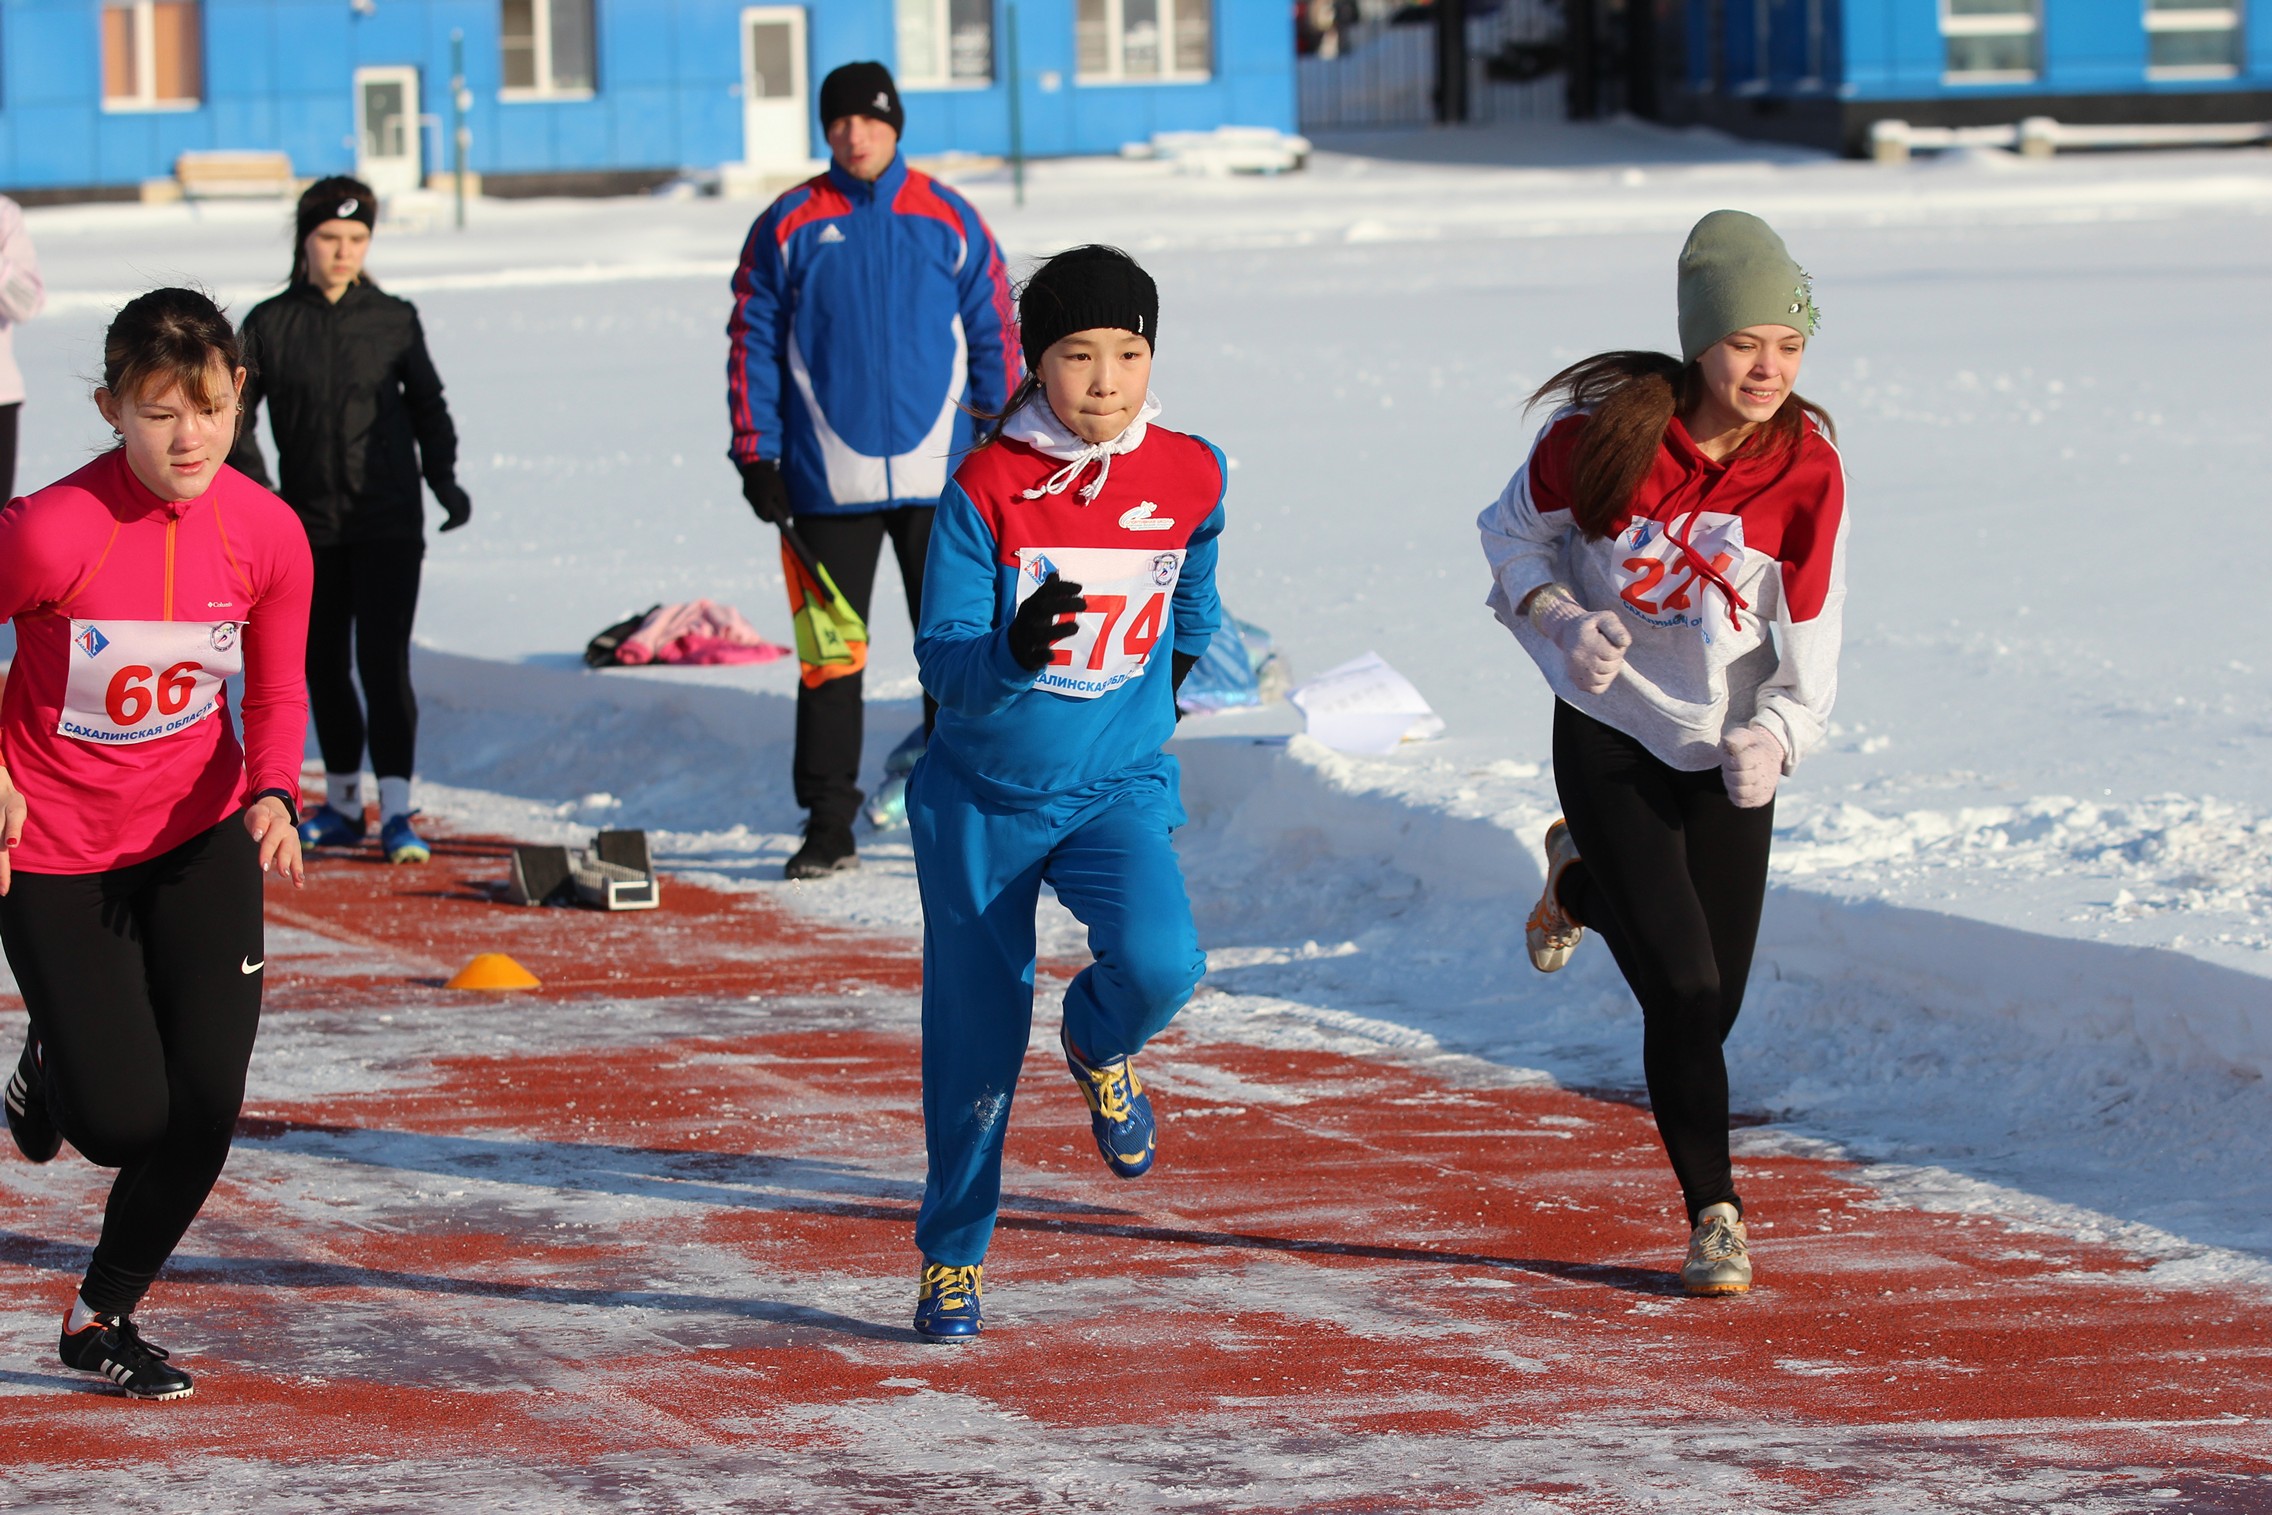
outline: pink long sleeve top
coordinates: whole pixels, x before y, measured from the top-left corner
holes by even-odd
[[[29,810],[12,866],[33,873],[86,874],[126,866],[158,856],[230,816],[265,790],[297,795],[308,715],[303,666],[313,569],[304,530],[285,502],[225,465],[202,496],[187,502],[163,501],[135,478],[122,452],[113,451],[0,511],[0,613],[15,620],[19,648],[0,703],[0,756]],[[226,679],[243,672],[242,746],[230,716]]]

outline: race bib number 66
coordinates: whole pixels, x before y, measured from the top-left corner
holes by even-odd
[[[1076,616],[1077,634],[1057,644],[1051,663],[1043,668],[1033,687],[1077,698],[1097,698],[1142,675],[1167,623],[1185,554],[1182,549],[1157,551],[1123,548],[1021,548],[1017,601],[1021,606],[1053,571],[1063,580],[1080,584],[1087,609]]]
[[[58,734],[104,746],[129,745],[168,736],[192,726],[220,708],[222,683],[242,671],[241,622],[71,621],[68,674]]]

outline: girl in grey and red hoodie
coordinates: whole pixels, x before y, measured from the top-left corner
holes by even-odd
[[[1740,1009],[1764,897],[1775,786],[1823,737],[1835,693],[1844,595],[1845,486],[1827,415],[1792,391],[1816,318],[1809,280],[1764,221],[1723,210],[1698,223],[1680,257],[1679,302],[1683,355],[1609,352],[1564,370],[1534,398],[1566,398],[1501,497],[1478,521],[1494,580],[1488,602],[1538,665],[1556,696],[1553,772],[1565,813],[1546,833],[1546,888],[1525,929],[1529,954],[1542,972],[1561,968],[1588,927],[1603,935],[1644,1012],[1644,1068],[1654,1114],[1683,1193],[1692,1235],[1681,1282],[1694,1295],[1747,1290],[1752,1267],[1729,1155],[1727,1078],[1722,1045]]]

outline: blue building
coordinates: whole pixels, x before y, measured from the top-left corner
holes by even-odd
[[[1638,42],[1627,59],[1655,77],[1635,82],[1636,93],[1655,90],[1664,117],[1854,152],[1865,150],[1873,123],[1891,119],[1924,126],[2006,126],[2037,115],[2076,125],[2166,125],[2272,121],[2272,4],[2265,0],[1625,0]],[[1650,32],[1685,34],[1680,47],[1647,46]]]
[[[906,99],[908,152],[1007,153],[1012,143],[1011,57],[1015,56],[1023,147],[1031,155],[1108,152],[1162,130],[1204,130],[1225,124],[1294,128],[1293,36],[1285,0],[820,0],[804,5],[744,5],[735,0],[0,0],[0,186],[29,200],[133,195],[145,180],[171,175],[184,151],[283,151],[299,175],[361,170],[385,191],[448,168],[453,36],[461,37],[471,167],[492,194],[635,188],[690,170],[733,164],[787,170],[826,151],[812,109],[819,78],[839,62],[874,57],[894,67]]]

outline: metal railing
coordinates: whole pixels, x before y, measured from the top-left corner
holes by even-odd
[[[1424,125],[1437,120],[1437,33],[1433,8],[1424,4],[1387,4],[1376,0],[1310,0],[1298,26],[1301,48],[1297,61],[1298,114],[1303,131]],[[1467,121],[1480,123],[1560,119],[1565,112],[1562,12],[1552,0],[1467,0]]]

